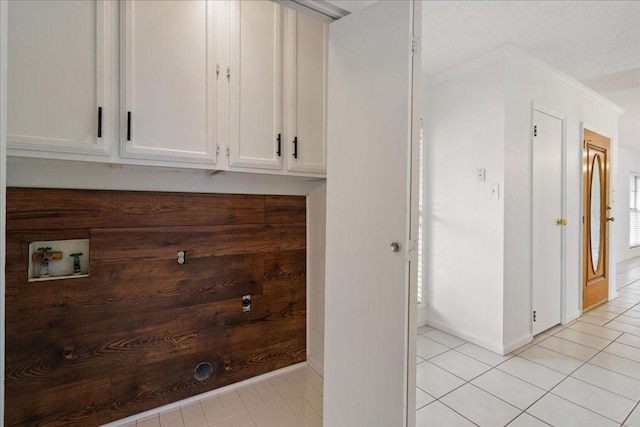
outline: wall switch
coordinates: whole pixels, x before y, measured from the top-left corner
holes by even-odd
[[[498,199],[500,198],[500,185],[497,183],[495,183],[490,185],[490,193],[493,198]]]
[[[481,169],[477,169],[477,181],[480,182],[485,182],[486,178],[486,169],[484,168],[479,168]]]

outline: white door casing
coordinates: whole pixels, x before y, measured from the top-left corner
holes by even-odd
[[[535,335],[562,322],[562,307],[564,284],[564,253],[566,222],[564,201],[564,117],[536,106],[533,113],[533,144],[532,148],[533,160],[532,266],[532,333]]]
[[[409,307],[410,296],[408,255],[411,165],[412,61],[411,52],[413,1],[380,1],[331,24],[329,53],[327,222],[325,308],[324,424],[328,426],[355,426],[382,427],[407,425],[408,348],[415,331],[408,333],[409,315],[415,313],[415,307]],[[399,244],[399,252],[389,250],[393,241]]]

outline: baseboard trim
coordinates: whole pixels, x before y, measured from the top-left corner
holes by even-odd
[[[576,312],[566,316],[564,322],[561,324],[567,324],[577,319],[581,316],[581,314],[578,310],[578,312]]]
[[[510,353],[529,343],[533,341],[533,336],[530,332],[512,342],[507,344],[503,347],[503,355]]]
[[[314,357],[308,355],[307,358],[307,362],[309,366],[317,372],[320,376],[324,377],[324,372],[323,365],[318,362]]]
[[[436,328],[444,332],[449,333],[467,341],[487,349],[494,352],[498,354],[504,354],[502,345],[493,343],[477,337],[477,336],[470,334],[464,332],[451,327],[449,325],[436,321],[428,320],[428,325]]]
[[[153,409],[125,418],[105,424],[101,427],[118,427],[123,425],[141,420],[150,416],[178,408],[181,406],[196,402],[231,390],[258,382],[273,376],[283,374],[305,366],[310,366],[310,363],[302,362],[297,364],[289,366],[273,371],[261,375],[236,383],[225,386],[197,395]],[[311,366],[316,372],[317,369]]]

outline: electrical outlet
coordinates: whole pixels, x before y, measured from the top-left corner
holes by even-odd
[[[246,295],[242,297],[242,308],[243,312],[246,312],[251,311],[251,295]]]
[[[500,184],[495,183],[490,185],[490,193],[493,198],[498,199],[500,198]]]
[[[485,182],[486,178],[486,169],[482,168],[478,169],[477,170],[477,174],[476,174],[478,183],[479,182]]]

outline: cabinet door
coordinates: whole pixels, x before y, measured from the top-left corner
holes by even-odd
[[[141,0],[122,3],[123,55],[122,64],[121,153],[123,157],[215,164],[216,159],[216,143],[215,82],[216,78],[214,12],[215,3],[202,0],[157,1]]]
[[[285,133],[288,145],[287,160],[287,170],[317,173],[326,173],[326,105],[328,24],[289,10],[286,17],[285,34],[285,105]]]
[[[9,2],[8,53],[7,137],[11,155],[42,156],[41,152],[60,153],[57,158],[65,158],[64,154],[110,155],[109,125],[111,113],[109,98],[109,10],[107,1],[15,1]]]
[[[271,1],[255,1],[241,0],[231,4],[230,89],[230,133],[229,156],[230,166],[251,167],[274,169],[282,169],[282,151],[285,141],[278,137],[282,132],[281,104],[282,68],[282,25],[283,7]]]

